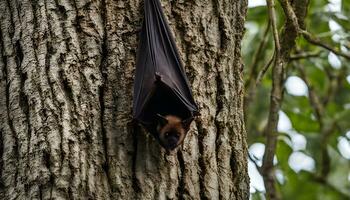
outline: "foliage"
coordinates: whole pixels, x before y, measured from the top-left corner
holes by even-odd
[[[275,172],[280,171],[283,177],[278,178],[278,190],[282,199],[300,200],[309,199],[331,200],[336,199],[350,199],[350,156],[341,151],[350,151],[340,144],[340,140],[346,141],[350,149],[350,64],[349,59],[332,53],[328,50],[311,43],[302,37],[298,37],[296,44],[285,72],[286,79],[292,76],[296,76],[302,79],[308,91],[303,95],[294,95],[293,87],[285,89],[281,111],[287,115],[292,127],[279,129],[278,142],[276,152],[277,161],[275,165]],[[247,30],[243,46],[243,55],[245,63],[246,97],[245,105],[246,109],[246,121],[249,145],[260,142],[266,142],[263,133],[269,112],[272,77],[271,66],[257,88],[248,87],[247,82],[252,81],[252,68],[262,69],[272,57],[274,50],[273,36],[271,31],[267,34],[266,43],[261,54],[256,54],[264,38],[264,31],[268,25],[268,12],[266,6],[249,7],[246,25]],[[350,1],[342,0],[340,4],[333,1],[319,0],[321,1],[310,1],[307,15],[305,19],[305,29],[318,38],[322,43],[332,46],[335,50],[350,54]],[[303,169],[299,171],[294,169],[293,165],[301,165],[304,163],[290,163],[290,157],[295,152],[300,152],[312,158],[315,163],[311,170]],[[281,33],[285,16],[279,3],[276,4],[277,24]],[[295,148],[293,137],[306,138],[306,147]],[[265,191],[257,191],[252,194],[252,199],[265,199],[264,195]],[[313,101],[310,95],[315,95],[319,103]],[[317,115],[317,107],[321,110],[319,118]],[[256,161],[260,159],[252,155],[251,159]],[[256,56],[258,61],[253,63]]]

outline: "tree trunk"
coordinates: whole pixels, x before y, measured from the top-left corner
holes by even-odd
[[[247,173],[247,148],[243,117],[243,100],[242,64],[240,51],[247,5],[245,0],[234,1],[224,0],[161,1],[175,36],[192,88],[195,98],[199,105],[201,114],[192,125],[183,145],[176,153],[168,155],[149,134],[140,127],[131,123],[132,91],[138,36],[142,20],[143,0],[86,1],[82,0],[69,1],[63,0],[0,0],[0,53],[0,199],[249,199],[249,179]]]

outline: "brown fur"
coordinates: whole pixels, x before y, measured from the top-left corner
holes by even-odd
[[[163,147],[169,150],[172,150],[179,146],[183,141],[186,135],[189,128],[189,125],[192,120],[183,120],[180,118],[176,116],[172,115],[168,115],[164,116],[158,115],[159,117],[159,122],[157,126],[157,133],[158,131],[160,141]]]

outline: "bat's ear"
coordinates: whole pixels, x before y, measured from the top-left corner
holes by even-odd
[[[163,116],[159,114],[157,114],[157,119],[158,123],[162,126],[165,126],[168,122],[168,120]]]
[[[193,117],[190,117],[190,118],[183,120],[182,123],[183,127],[187,130],[189,129],[190,125],[193,120]]]

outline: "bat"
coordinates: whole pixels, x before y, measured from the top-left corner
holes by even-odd
[[[199,113],[190,88],[189,83],[174,40],[164,14],[159,0],[145,0],[144,7],[144,18],[142,27],[140,32],[138,52],[137,54],[135,78],[134,84],[133,111],[133,118],[145,127],[158,141],[162,146],[168,149],[172,149],[181,144],[185,136],[194,117]],[[172,127],[173,132],[180,133],[175,143],[174,135],[173,139],[167,140],[166,134],[169,127]],[[183,122],[187,122],[185,127]]]

